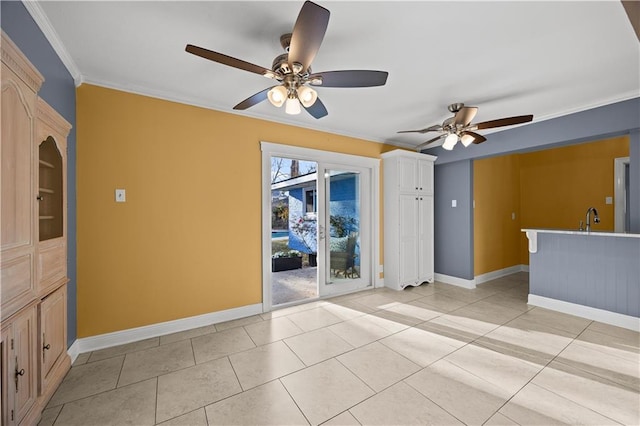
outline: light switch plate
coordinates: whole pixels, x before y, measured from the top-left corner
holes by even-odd
[[[451,205],[451,207],[457,207],[457,200],[453,199],[455,200],[452,200]]]
[[[613,197],[609,196],[605,198],[605,202],[608,206],[609,205],[613,204]]]
[[[115,201],[118,202],[125,202],[126,200],[126,194],[125,189],[116,189],[115,192]]]

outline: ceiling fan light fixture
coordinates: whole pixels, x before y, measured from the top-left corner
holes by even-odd
[[[277,107],[281,107],[287,99],[287,91],[285,87],[281,86],[276,86],[268,91],[267,96],[271,104]]]
[[[451,133],[446,137],[444,142],[442,146],[444,150],[452,150],[458,141],[458,137],[456,133]]]
[[[307,86],[300,86],[297,91],[298,98],[304,107],[308,108],[312,106],[316,102],[317,98],[317,92],[313,89]]]
[[[301,110],[299,101],[295,96],[291,95],[286,100],[285,111],[287,114],[294,115],[300,114]]]
[[[466,147],[467,147],[472,144],[475,138],[471,135],[467,134],[464,134],[460,139],[462,144]]]

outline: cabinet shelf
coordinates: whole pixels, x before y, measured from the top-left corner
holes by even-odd
[[[63,216],[64,200],[63,177],[63,165],[62,156],[54,139],[50,136],[39,144],[38,151],[40,168],[38,179],[39,177],[38,209],[40,222],[39,233],[39,241],[44,241],[63,236],[64,230]]]

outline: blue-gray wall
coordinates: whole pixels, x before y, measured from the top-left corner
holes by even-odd
[[[436,273],[467,279],[473,279],[474,275],[473,234],[473,162],[468,160],[436,166],[434,172],[434,183],[435,187],[434,196],[434,264]],[[457,206],[452,208],[452,200],[456,200]]]
[[[635,130],[630,133],[630,158],[629,173],[630,177],[629,181],[630,203],[630,231],[633,233],[640,233],[640,130]]]
[[[636,317],[640,317],[640,249],[640,239],[636,238],[589,235],[574,235],[537,233],[537,253],[530,255],[530,293],[536,295]]]
[[[460,207],[460,199],[473,200],[473,180],[468,178],[472,173],[472,160],[499,155],[531,151],[602,139],[626,134],[630,136],[630,202],[631,232],[640,233],[640,97],[620,102],[560,117],[490,134],[486,143],[465,148],[457,147],[450,152],[439,147],[423,152],[438,156],[435,168],[435,272],[467,279],[473,278],[473,226],[467,225],[467,219],[473,220],[472,200],[467,206],[468,210],[463,218],[460,212],[452,217],[447,217],[452,211],[451,200],[457,198]],[[453,169],[461,173],[460,179],[454,176]],[[460,250],[456,254],[453,250],[454,246]]]
[[[68,286],[68,343],[69,347],[76,339],[77,320],[76,301],[76,163],[76,104],[74,80],[22,3],[18,1],[1,1],[0,6],[0,25],[4,31],[46,79],[40,90],[39,96],[55,109],[73,126],[67,140],[68,144],[67,161],[68,168],[67,172],[68,182],[67,192],[68,200],[68,275],[70,279]]]

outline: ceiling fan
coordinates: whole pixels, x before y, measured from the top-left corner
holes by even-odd
[[[285,112],[289,114],[300,114],[300,103],[316,120],[328,114],[325,106],[318,98],[317,93],[311,86],[334,87],[366,87],[381,86],[386,83],[388,73],[383,71],[363,70],[344,70],[313,73],[310,66],[317,53],[322,42],[328,25],[330,11],[310,1],[306,1],[299,13],[292,32],[281,36],[280,43],[286,52],[273,59],[272,70],[216,52],[188,44],[185,50],[190,53],[228,66],[255,73],[277,81],[278,84],[265,89],[251,96],[232,108],[236,110],[245,110],[267,99],[277,108],[285,104]]]
[[[447,150],[452,150],[459,140],[466,147],[473,143],[478,144],[486,141],[486,137],[474,132],[480,130],[524,123],[532,121],[534,115],[529,115],[517,116],[487,121],[475,124],[470,124],[477,113],[478,107],[467,107],[462,103],[455,103],[448,106],[448,110],[454,114],[454,116],[446,119],[441,125],[435,125],[419,130],[414,130],[400,131],[397,133],[412,133],[442,132],[442,134],[417,146],[417,151],[428,149],[440,146]]]

